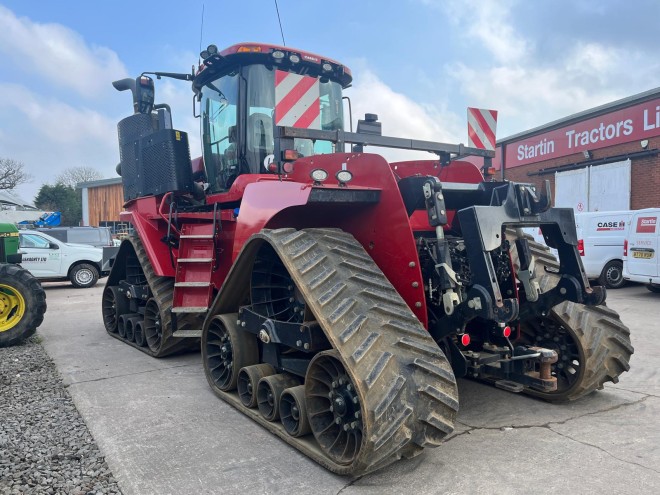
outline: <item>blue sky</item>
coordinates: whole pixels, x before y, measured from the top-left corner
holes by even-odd
[[[498,136],[503,137],[600,104],[660,86],[660,61],[657,56],[657,20],[660,16],[660,2],[649,0],[628,1],[558,0],[553,1],[423,0],[325,0],[278,0],[286,44],[339,60],[353,69],[354,85],[348,93],[352,100],[354,119],[368,111],[380,114],[384,134],[450,142],[466,142],[466,110],[467,105],[499,110]],[[212,1],[72,1],[0,1],[0,157],[21,160],[35,179],[16,191],[27,200],[32,199],[43,183],[53,183],[58,173],[71,166],[93,166],[110,178],[118,159],[115,123],[132,111],[128,97],[113,90],[110,81],[149,70],[188,72],[199,52],[201,12],[204,4],[203,47],[212,42],[222,48],[244,40],[282,43],[273,0]],[[190,133],[192,155],[199,154],[198,126],[191,114],[192,95],[186,82],[157,81],[157,100],[173,105],[175,126]],[[390,160],[405,157],[402,152],[387,151]]]

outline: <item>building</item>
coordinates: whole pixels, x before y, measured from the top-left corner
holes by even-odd
[[[116,178],[104,179],[77,184],[77,188],[82,190],[82,212],[83,217],[82,225],[89,226],[106,226],[111,227],[113,233],[115,233],[126,230],[126,225],[120,221],[120,213],[123,208],[123,190],[121,176]]]
[[[503,178],[513,181],[534,183],[540,187],[545,179],[550,180],[556,206],[572,207],[577,211],[606,211],[660,207],[660,88],[649,91],[594,108],[500,140],[494,165],[499,167]]]

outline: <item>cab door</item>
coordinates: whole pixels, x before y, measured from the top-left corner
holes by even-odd
[[[43,278],[58,277],[62,276],[61,271],[62,258],[60,244],[53,239],[45,237],[37,233],[30,232],[26,233],[20,232],[20,249],[23,253],[21,265],[33,274],[36,278]]]
[[[629,251],[627,260],[628,266],[628,272],[632,275],[654,277],[658,277],[658,257],[660,226],[658,223],[660,215],[656,213],[648,213],[640,211],[633,219],[630,229]]]

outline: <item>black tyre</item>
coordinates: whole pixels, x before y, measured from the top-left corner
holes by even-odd
[[[623,277],[623,265],[621,261],[617,260],[612,260],[606,264],[598,280],[599,284],[604,286],[609,289],[617,289],[622,287],[627,283]]]
[[[34,334],[37,328],[43,321],[46,308],[46,295],[39,281],[26,270],[17,265],[7,264],[0,264],[0,348],[13,345]]]
[[[646,287],[648,290],[654,293],[660,293],[660,285],[658,284],[647,284]]]
[[[95,286],[99,278],[99,271],[95,266],[85,263],[80,263],[72,268],[70,272],[69,278],[72,284],[76,288],[89,288]]]
[[[552,365],[552,376],[557,377],[558,387],[557,391],[547,393],[526,389],[525,393],[542,398],[551,402],[563,402],[575,400],[585,396],[596,390],[601,389],[606,382],[618,383],[618,376],[630,368],[629,361],[634,351],[630,339],[630,330],[622,323],[618,314],[604,305],[600,306],[590,306],[566,301],[555,306],[544,316],[540,316],[521,323],[521,343],[543,347],[555,350],[559,357],[558,362]],[[531,253],[535,259],[535,272],[542,292],[546,292],[555,287],[559,279],[556,271],[559,267],[559,263],[546,246],[535,242],[527,235]],[[512,250],[512,262],[517,265],[517,253],[514,246]],[[515,232],[508,230],[507,236],[510,240],[515,239]]]

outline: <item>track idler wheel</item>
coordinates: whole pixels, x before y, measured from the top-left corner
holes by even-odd
[[[259,359],[259,352],[256,337],[252,334],[239,329],[237,322],[237,314],[225,314],[216,316],[209,323],[208,331],[204,333],[202,343],[202,357],[208,381],[219,390],[226,392],[236,389],[240,369],[257,363]]]
[[[253,408],[257,406],[257,387],[259,382],[262,378],[274,375],[277,371],[269,364],[264,363],[245,367],[240,370],[238,375],[237,388],[240,399],[243,405],[249,408]]]
[[[258,408],[262,416],[268,421],[277,421],[280,417],[280,412],[279,408],[281,396],[285,389],[299,385],[300,381],[296,378],[292,376],[284,374],[278,374],[262,378],[258,383],[257,388],[257,402]]]
[[[146,345],[146,340],[144,334],[143,321],[143,317],[134,323],[134,341],[138,346],[143,347]]]
[[[362,445],[363,433],[362,413],[358,393],[339,358],[338,353],[333,350],[319,353],[311,361],[308,368],[305,381],[305,392],[307,411],[311,429],[319,445],[328,457],[338,464],[351,464],[358,456]]]
[[[119,318],[121,315],[127,313],[129,309],[129,303],[125,296],[119,292],[118,287],[114,286],[106,286],[103,292],[102,299],[102,313],[104,325],[107,331],[111,333],[118,333]]]
[[[283,391],[280,398],[279,410],[281,421],[287,433],[293,437],[301,437],[311,433],[311,429],[307,414],[305,398],[305,389],[304,385],[289,388]]]

